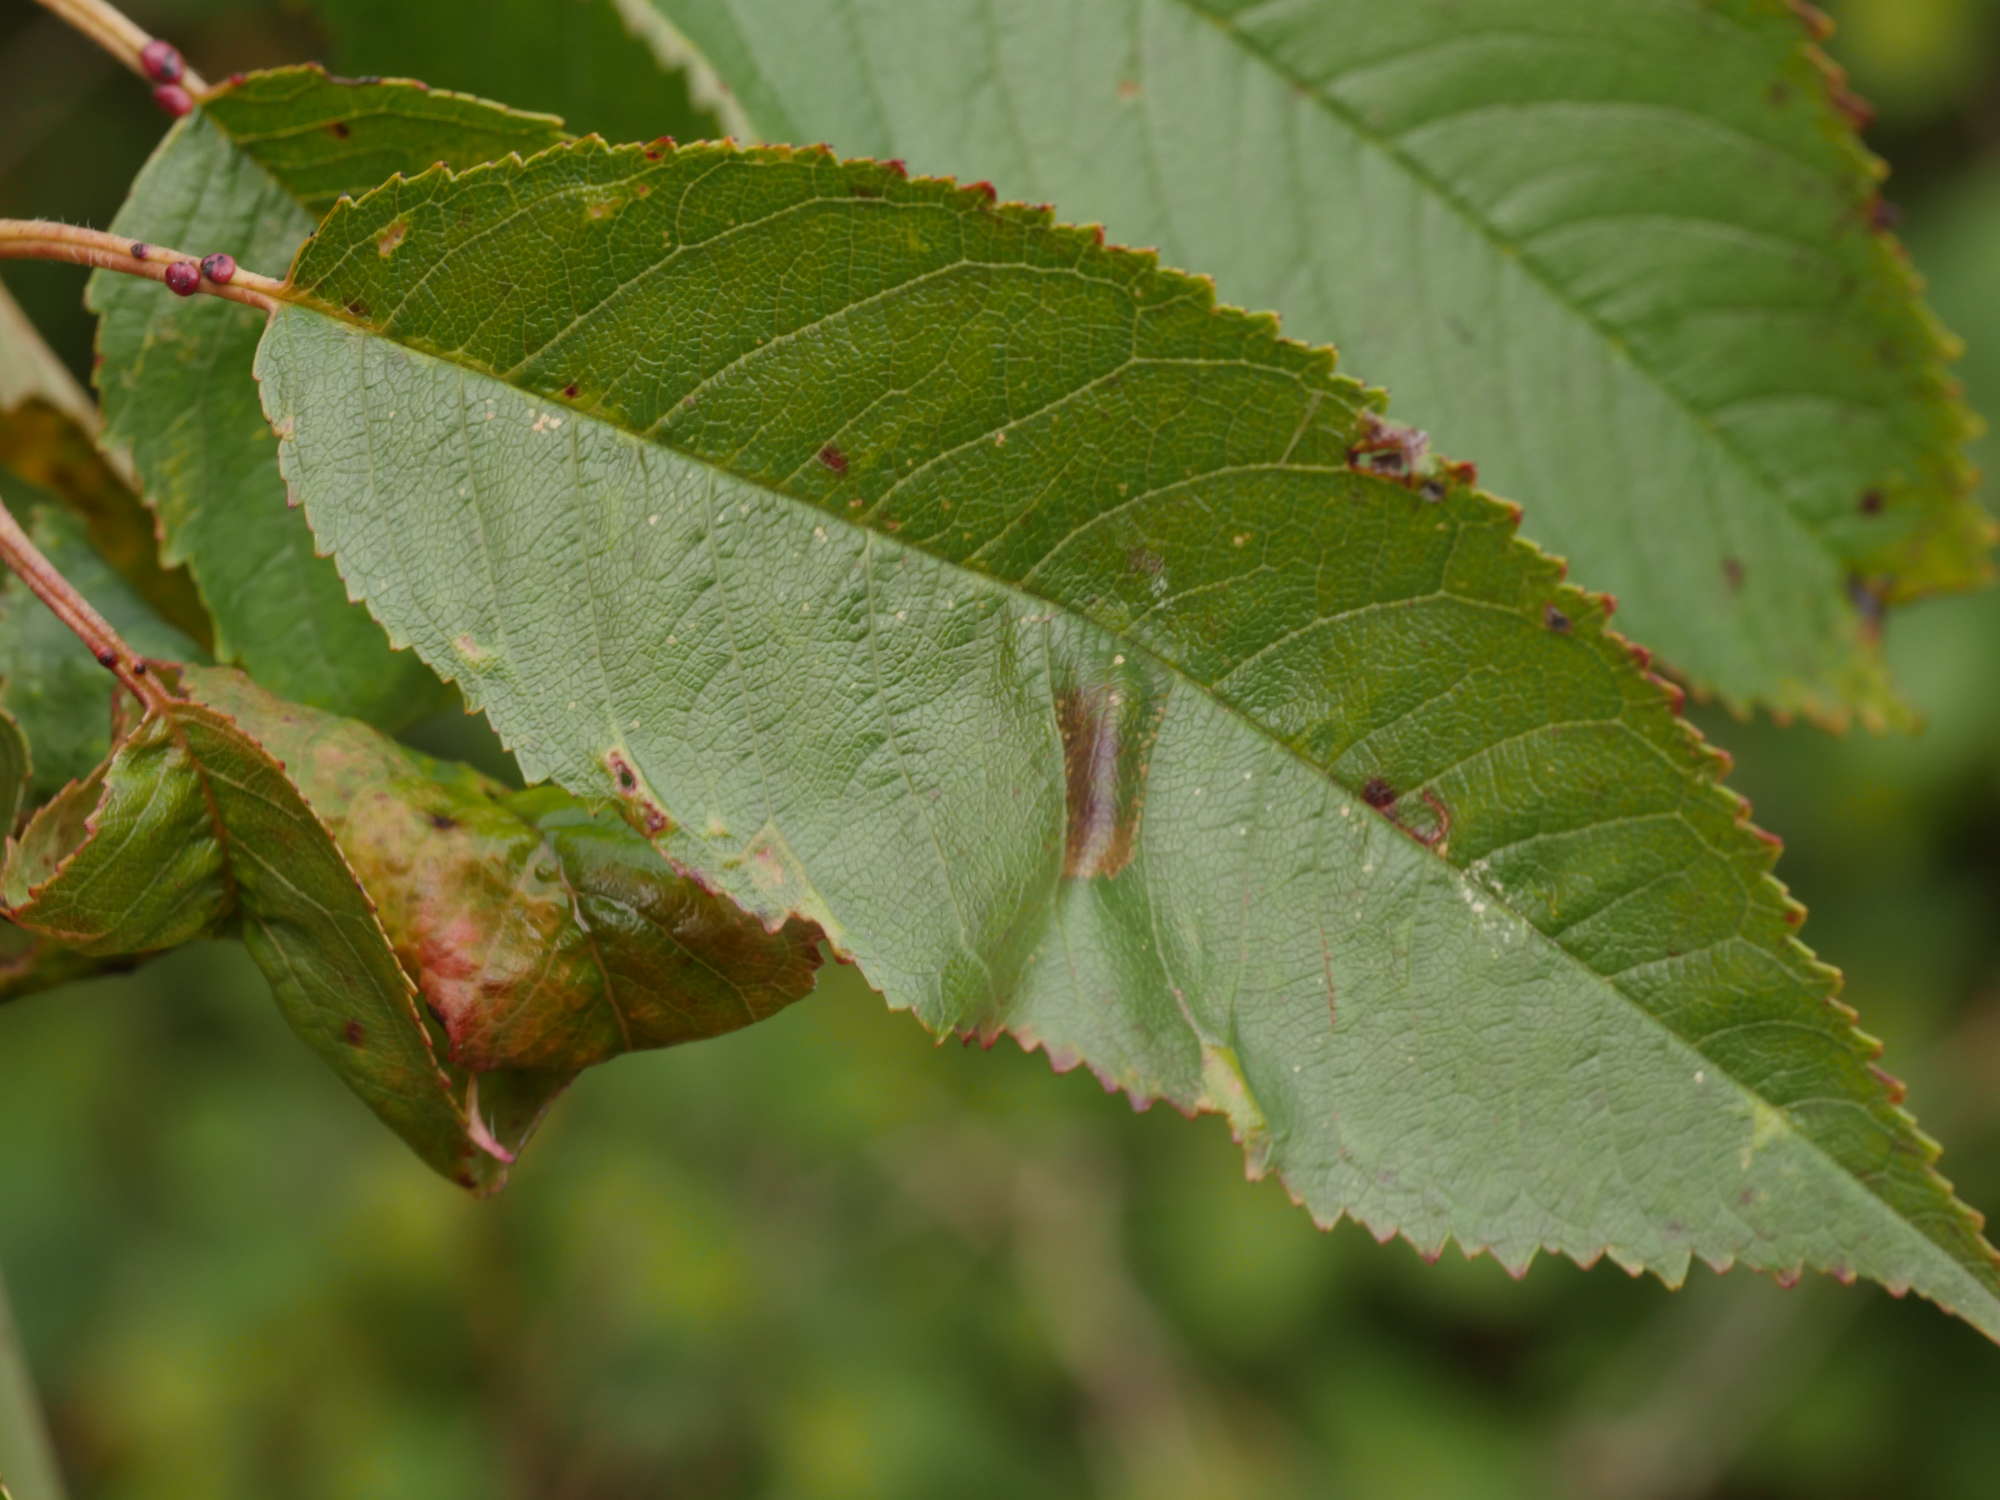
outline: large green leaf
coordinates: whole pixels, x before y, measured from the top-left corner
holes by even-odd
[[[218,655],[245,665],[283,696],[377,722],[404,723],[437,704],[437,684],[417,661],[391,653],[377,625],[348,600],[332,567],[314,555],[309,530],[287,508],[272,441],[248,375],[261,322],[254,310],[215,298],[165,299],[131,278],[103,273],[90,282],[89,302],[101,314],[99,386],[105,402],[108,446],[128,455],[160,520],[168,562],[185,562],[214,616]],[[361,192],[398,171],[416,171],[440,161],[462,166],[560,139],[558,122],[407,83],[346,84],[313,67],[258,74],[216,91],[169,132],[112,225],[119,235],[193,251],[228,250],[246,265],[283,264],[311,231],[314,217],[343,193]]]
[[[1025,1],[629,0],[654,6],[734,91],[738,133],[908,159],[917,168],[989,176],[1009,196],[1043,200],[1217,277],[1227,298],[1282,310],[1295,335],[1332,340],[1450,448],[1475,453],[1496,490],[1533,500],[1528,529],[1620,601],[1620,623],[1696,681],[1731,698],[1832,719],[1900,717],[1870,637],[1879,602],[1969,586],[1985,576],[1986,530],[1961,450],[1970,423],[1941,370],[1946,345],[1876,212],[1879,166],[1858,147],[1842,91],[1787,0],[1281,0]]]
[[[990,195],[816,152],[610,149],[588,141],[522,162],[393,182],[333,212],[301,255],[257,359],[287,478],[356,595],[489,715],[530,776],[615,800],[675,861],[768,918],[807,916],[890,997],[940,1031],[1010,1032],[1134,1095],[1227,1114],[1257,1170],[1272,1165],[1323,1222],[1345,1212],[1431,1248],[1450,1236],[1522,1266],[1541,1246],[1681,1277],[1690,1259],[1855,1272],[1936,1297],[2000,1334],[2000,1269],[1832,995],[1836,978],[1792,939],[1799,911],[1767,873],[1774,857],[1663,690],[1556,564],[1514,539],[1515,515],[1378,416],[1380,400],[1263,319],[1216,307],[1209,286]]]

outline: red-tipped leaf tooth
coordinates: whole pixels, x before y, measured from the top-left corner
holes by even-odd
[[[894,175],[900,178],[907,178],[908,174],[906,164],[902,158],[887,158],[882,160],[881,165]]]
[[[1871,1062],[1868,1066],[1869,1071],[1883,1086],[1893,1104],[1901,1105],[1907,1097],[1908,1087],[1904,1080]]]
[[[1830,16],[1809,0],[1786,0],[1787,7],[1801,21],[1813,43],[1822,43],[1831,38],[1836,27]]]

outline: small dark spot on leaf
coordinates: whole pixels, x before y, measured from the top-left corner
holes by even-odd
[[[1744,582],[1745,572],[1743,564],[1735,557],[1725,557],[1722,561],[1721,567],[1724,579],[1731,593],[1739,592]]]
[[[448,814],[438,811],[434,811],[428,814],[428,819],[432,827],[439,831],[450,831],[456,829],[459,825],[456,819]]]
[[[629,795],[637,790],[637,777],[630,765],[621,754],[614,752],[607,759],[620,792]]]
[[[349,299],[346,305],[346,311],[357,317],[367,317],[370,311],[369,306],[365,301],[359,298]]]
[[[1879,638],[1886,607],[1884,592],[1877,581],[1854,575],[1847,580],[1850,599],[1860,616],[1865,636],[1871,640]]]
[[[345,139],[351,135],[351,129],[348,123],[344,121],[336,121],[330,123],[328,127],[329,131],[338,138]]]
[[[1548,629],[1559,634],[1567,633],[1572,627],[1572,622],[1568,616],[1553,604],[1545,605],[1544,618]]]
[[[579,386],[573,382],[563,387],[563,394],[566,398],[573,399],[577,397],[579,390]]]
[[[1902,220],[1900,207],[1878,194],[1871,198],[1868,207],[1868,223],[1873,230],[1884,233],[1894,230]]]
[[[349,1046],[360,1047],[365,1045],[366,1035],[364,1026],[357,1020],[350,1019],[346,1023],[344,1029],[344,1037]]]
[[[1877,515],[1884,509],[1885,498],[1879,489],[1870,489],[1862,494],[1859,504],[1860,512],[1865,515]]]
[[[1446,497],[1446,490],[1444,485],[1436,479],[1426,479],[1419,487],[1419,493],[1424,500],[1430,503],[1441,503]]]
[[[1391,806],[1397,801],[1397,793],[1391,784],[1383,778],[1378,777],[1369,779],[1362,789],[1363,800],[1372,807],[1382,810]]]
[[[830,443],[823,446],[816,455],[819,462],[825,467],[838,475],[843,475],[848,471],[849,462],[845,454],[836,446]]]
[[[1165,564],[1159,553],[1148,547],[1137,546],[1130,549],[1127,554],[1127,564],[1132,571],[1150,576],[1156,576],[1163,572]]]

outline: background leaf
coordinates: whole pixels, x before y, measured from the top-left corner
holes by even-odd
[[[312,0],[310,8],[324,20],[331,35],[330,62],[339,73],[418,77],[436,86],[473,93],[559,116],[577,133],[594,132],[614,141],[650,140],[662,134],[689,141],[723,134],[713,115],[695,105],[680,74],[665,71],[635,39],[614,0],[489,0],[473,25],[457,7],[413,6],[404,0]]]
[[[20,815],[25,808],[31,767],[29,746],[17,722],[0,707],[0,842],[4,842],[11,834]]]
[[[356,593],[491,717],[530,775],[613,798],[680,863],[767,916],[808,916],[892,999],[940,1030],[1015,1034],[1133,1094],[1218,1112],[1324,1221],[1345,1212],[1430,1250],[1451,1236],[1520,1267],[1542,1246],[1680,1277],[1691,1258],[1862,1274],[1928,1294],[2000,1331],[2000,1273],[1970,1211],[1955,1203],[1820,968],[1789,935],[1800,914],[1767,875],[1773,854],[1592,598],[1511,535],[1514,517],[1377,415],[1379,401],[1263,320],[1215,307],[1207,286],[990,195],[816,152],[608,149],[589,140],[519,163],[393,182],[331,214],[301,257],[257,359],[287,477]]]
[[[106,273],[91,278],[89,301],[100,316],[98,384],[104,398],[109,446],[128,455],[159,518],[168,562],[186,562],[214,618],[218,656],[246,666],[274,691],[289,698],[378,723],[405,724],[438,704],[440,691],[419,662],[391,653],[376,624],[348,601],[331,566],[313,555],[310,533],[286,507],[271,438],[247,375],[261,322],[255,310],[213,298],[169,299],[127,277]],[[348,84],[307,66],[257,74],[217,91],[169,131],[111,226],[120,235],[201,253],[224,248],[251,267],[283,265],[333,199],[440,160],[464,165],[560,139],[557,122],[405,83]]]
[[[1053,201],[1067,218],[1101,218],[1119,240],[1158,246],[1168,262],[1213,271],[1229,300],[1282,309],[1295,335],[1329,341],[1396,392],[1401,411],[1480,463],[1493,487],[1530,503],[1528,530],[1619,599],[1622,627],[1724,698],[1835,719],[1900,720],[1868,634],[1879,601],[1967,587],[1984,577],[1987,535],[1961,449],[1970,425],[1940,367],[1946,347],[1878,213],[1878,166],[1856,146],[1846,95],[1785,0],[1660,3],[1656,0],[1411,0],[1249,5],[1246,0],[1120,0],[1109,4],[760,0],[651,0],[727,83],[756,136],[907,159],[923,169],[989,176],[1009,196]]]
[[[86,649],[11,573],[0,574],[0,703],[19,720],[32,748],[35,770],[29,805],[41,804],[69,782],[88,775],[109,753],[117,685]],[[194,642],[165,622],[92,547],[83,522],[49,496],[0,473],[0,495],[54,565],[141,655],[167,661],[197,660],[202,655]]]

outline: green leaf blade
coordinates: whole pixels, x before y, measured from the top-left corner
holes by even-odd
[[[393,183],[332,214],[293,270],[300,303],[276,311],[257,361],[287,476],[355,594],[492,718],[531,775],[619,802],[674,860],[769,919],[807,917],[891,999],[939,1031],[1011,1032],[1135,1095],[1217,1112],[1324,1222],[1345,1212],[1429,1249],[1450,1236],[1521,1266],[1541,1247],[1681,1277],[1690,1259],[1837,1270],[1919,1290],[2000,1331],[2000,1276],[1975,1220],[1929,1167],[1935,1153],[1867,1070],[1872,1051],[1790,930],[1798,917],[1708,753],[1558,565],[1514,540],[1512,511],[1409,452],[1370,394],[1263,320],[1216,307],[1206,286],[982,193],[809,152],[611,151],[588,141],[521,163]]]
[[[1943,370],[1950,352],[1895,244],[1876,226],[1879,171],[1842,115],[1840,86],[1783,0],[1694,5],[1506,0],[1470,12],[1445,0],[1249,6],[1229,0],[1128,0],[1083,11],[1060,3],[814,6],[795,0],[650,0],[739,101],[741,131],[981,176],[1216,275],[1230,300],[1282,309],[1297,336],[1332,340],[1455,451],[1474,452],[1499,492],[1534,498],[1530,531],[1619,598],[1623,623],[1693,681],[1728,699],[1840,722],[1905,720],[1871,641],[1876,604],[1974,586],[1986,577],[1991,526],[1971,498],[1970,419]]]
[[[161,522],[166,561],[189,567],[215,620],[218,656],[247,666],[281,695],[374,722],[404,724],[436,704],[437,686],[420,664],[390,651],[378,625],[348,599],[332,567],[314,554],[309,530],[287,509],[273,442],[246,378],[263,322],[254,309],[212,298],[162,298],[152,286],[103,272],[90,281],[89,303],[100,315],[98,382],[104,398],[108,447],[128,455]],[[246,266],[280,268],[312,230],[314,217],[343,193],[361,193],[395,171],[417,171],[439,160],[464,165],[559,140],[558,122],[406,83],[340,83],[314,67],[256,74],[216,92],[168,134],[112,225],[120,236],[192,250],[226,249]]]

